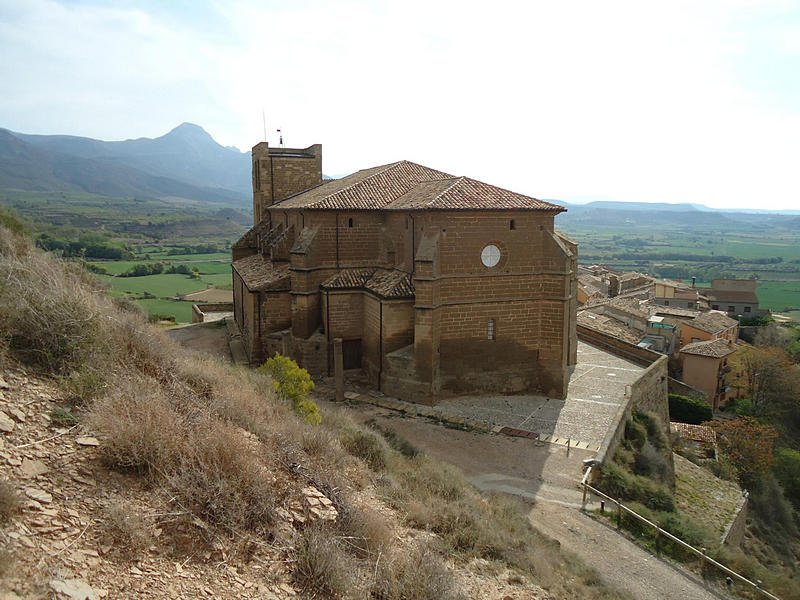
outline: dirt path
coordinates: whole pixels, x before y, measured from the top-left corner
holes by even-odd
[[[582,495],[578,485],[583,459],[594,456],[593,452],[572,450],[568,457],[564,447],[517,438],[464,431],[442,426],[423,418],[407,418],[387,410],[367,405],[357,405],[352,412],[362,422],[373,418],[381,427],[392,430],[429,455],[459,467],[478,489],[508,493],[534,501],[530,517],[534,526],[549,536],[560,541],[563,548],[577,555],[600,572],[603,579],[611,586],[625,591],[638,600],[718,600],[728,598],[721,593],[707,589],[699,578],[678,566],[658,558],[633,543],[610,527],[591,518],[579,511]]]
[[[228,335],[224,324],[216,323],[198,323],[166,330],[167,335],[185,347],[193,350],[207,353],[221,358],[227,361],[232,360],[228,343]]]

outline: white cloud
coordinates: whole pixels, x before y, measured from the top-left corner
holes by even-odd
[[[0,47],[5,57],[0,72],[9,90],[0,101],[3,126],[26,131],[66,132],[108,138],[159,135],[185,119],[203,125],[222,143],[247,148],[262,137],[262,107],[266,112],[269,139],[280,125],[290,145],[324,144],[326,173],[338,174],[403,157],[545,198],[603,197],[624,200],[704,202],[711,205],[795,207],[799,189],[793,171],[799,152],[800,116],[797,111],[800,15],[793,3],[717,2],[653,3],[631,2],[584,3],[356,2],[222,2],[198,7],[187,21],[180,12],[34,0],[22,6],[0,0]]]

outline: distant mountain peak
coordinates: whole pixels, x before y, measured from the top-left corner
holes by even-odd
[[[211,135],[200,126],[189,122],[185,122],[172,129],[161,138],[176,137],[187,139],[198,139],[209,140],[215,143]]]

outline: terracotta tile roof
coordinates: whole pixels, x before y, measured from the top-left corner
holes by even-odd
[[[716,358],[722,358],[731,354],[741,347],[739,344],[733,343],[725,339],[710,340],[695,342],[685,345],[680,351],[681,353]]]
[[[410,274],[396,269],[344,269],[321,284],[322,289],[362,289],[373,293],[383,298],[390,299],[413,298],[414,294],[414,287],[412,278]]]
[[[363,170],[294,195],[274,205],[275,209],[340,210],[536,210],[563,212],[563,207],[510,191],[465,177],[457,177],[408,161],[399,162]]]
[[[364,269],[347,269],[343,270],[324,281],[321,285],[322,288],[329,289],[345,289],[362,288],[369,279],[374,273],[376,269],[370,268]]]
[[[289,289],[289,263],[274,263],[260,254],[256,254],[239,259],[231,264],[234,270],[240,275],[251,292],[258,291]]]
[[[734,303],[755,304],[759,303],[758,297],[756,293],[752,291],[733,291],[709,289],[705,290],[706,295],[710,301],[721,303]]]
[[[638,344],[644,336],[644,333],[628,326],[624,323],[614,318],[603,315],[594,314],[587,311],[579,311],[577,314],[577,324],[585,327],[613,337],[620,340],[633,344]]]
[[[391,203],[388,208],[400,210],[426,209],[431,210],[538,210],[563,212],[563,207],[520,194],[466,177],[459,177],[444,180],[421,183],[404,195]]]
[[[689,322],[691,326],[706,332],[714,334],[719,333],[739,323],[722,312],[712,311],[708,312],[702,313]]]
[[[707,442],[712,444],[716,444],[716,434],[713,428],[707,426],[675,422],[671,422],[670,425],[671,430],[677,432],[681,437],[695,441]]]

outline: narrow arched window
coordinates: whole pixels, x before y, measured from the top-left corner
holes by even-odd
[[[511,219],[510,222],[510,230],[515,230],[516,228],[515,224],[515,220],[513,219]]]
[[[353,218],[349,218],[348,221],[348,228],[353,228],[354,224],[354,222]]]
[[[495,340],[494,321],[493,319],[489,319],[488,324],[488,340]]]

